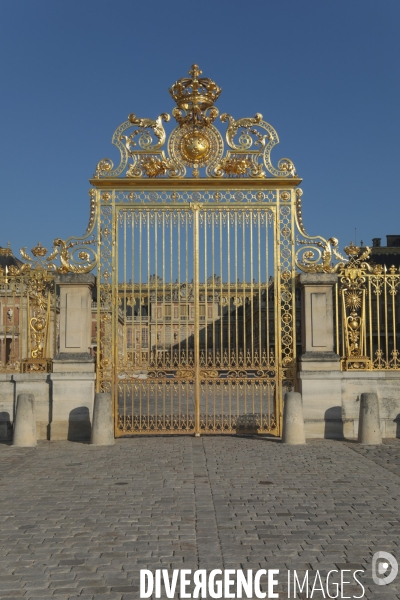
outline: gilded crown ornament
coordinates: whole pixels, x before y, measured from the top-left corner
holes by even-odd
[[[345,253],[350,257],[357,257],[360,253],[360,247],[357,246],[352,243],[354,242],[350,242],[349,246],[346,246],[344,249]]]
[[[44,257],[47,253],[48,252],[47,248],[43,247],[39,241],[37,245],[37,246],[31,249],[33,256],[38,257]]]
[[[212,124],[220,113],[214,105],[222,90],[210,78],[198,78],[203,73],[195,63],[189,72],[190,78],[182,78],[173,85],[169,91],[178,106],[173,109],[172,113],[178,124],[178,129],[173,132],[170,139],[169,150],[175,160],[193,168],[192,174],[195,178],[200,175],[199,168],[204,167],[210,164],[214,165],[222,158],[223,142],[219,132]]]
[[[296,178],[297,174],[293,162],[287,158],[280,159],[274,168],[270,156],[272,149],[280,142],[277,133],[273,127],[263,120],[262,114],[257,112],[254,117],[235,119],[226,113],[221,114],[220,121],[226,124],[225,141],[216,125],[219,111],[215,104],[219,98],[222,90],[212,78],[204,77],[198,64],[193,64],[186,77],[177,80],[168,91],[176,104],[172,111],[172,115],[178,124],[168,137],[163,124],[170,120],[170,115],[164,111],[156,119],[144,118],[133,113],[129,115],[128,120],[120,125],[113,135],[112,142],[120,151],[120,164],[115,167],[111,159],[103,158],[98,162],[94,177],[98,179],[105,178],[109,179],[124,176],[130,179],[183,178],[187,175],[187,168],[192,169],[191,177],[224,178],[251,178],[260,179],[269,176],[284,178]]]
[[[222,90],[217,86],[215,82],[208,78],[198,78],[203,73],[195,63],[189,72],[190,78],[181,78],[168,90],[178,107],[174,109],[173,114],[179,123],[187,122],[192,119],[206,125],[211,121],[203,118],[203,112],[212,107],[218,98]],[[218,110],[214,108],[212,121],[218,116]],[[189,114],[186,118],[182,118],[181,108]]]

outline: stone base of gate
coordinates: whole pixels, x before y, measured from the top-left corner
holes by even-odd
[[[359,414],[361,394],[367,392],[377,393],[379,401],[381,432],[384,438],[400,438],[400,371],[333,371],[301,370],[298,373],[298,387],[302,395],[306,437],[310,438],[347,439],[356,439],[358,435]]]
[[[339,439],[343,438],[343,429],[341,399],[341,379],[336,377],[340,372],[340,357],[333,352],[310,352],[305,353],[300,357],[298,378],[300,391],[303,399],[303,411],[306,437],[311,438],[315,437],[320,438]]]
[[[85,363],[70,361],[57,362],[53,366],[55,372],[51,373],[1,374],[0,385],[0,441],[11,441],[12,437],[15,413],[16,399],[20,393],[32,393],[35,399],[36,429],[38,440],[57,440],[90,441],[95,385],[94,361],[90,356],[90,361]],[[61,371],[57,372],[58,367]]]
[[[94,359],[89,355],[71,355],[58,355],[53,362],[53,372],[51,376],[52,386],[52,416],[50,426],[50,440],[55,441],[63,440],[76,441],[90,441],[95,387]]]
[[[42,440],[49,439],[49,424],[51,416],[50,400],[51,380],[50,382],[51,374],[47,373],[15,373],[11,374],[1,374],[0,379],[0,441],[8,441],[12,439],[16,405],[16,400],[19,394],[28,393],[34,395],[35,401],[36,427],[37,439]]]

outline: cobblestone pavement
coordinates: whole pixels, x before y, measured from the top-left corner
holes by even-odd
[[[377,586],[372,581],[371,570],[372,554],[378,550],[390,552],[400,561],[400,470],[400,440],[389,440],[380,447],[365,447],[354,443],[323,440],[309,441],[306,446],[288,447],[264,437],[148,437],[120,440],[112,447],[100,447],[68,442],[41,442],[36,449],[22,449],[0,444],[0,514],[1,524],[0,565],[0,600],[34,599],[125,600],[139,598],[139,569],[280,569],[279,584],[280,598],[288,598],[285,583],[288,570],[309,571],[309,581],[319,572],[323,578],[330,569],[364,569],[365,598],[400,598],[400,575],[391,585]],[[361,587],[347,585],[344,592],[345,597],[361,596]],[[325,598],[321,591],[315,591],[312,598]]]

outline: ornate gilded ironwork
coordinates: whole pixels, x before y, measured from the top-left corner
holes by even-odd
[[[338,268],[341,284],[340,291],[342,302],[342,320],[345,350],[345,357],[342,361],[342,366],[345,370],[352,369],[369,369],[371,362],[366,353],[366,343],[365,298],[366,290],[364,286],[366,280],[365,275],[365,271],[370,269],[370,265],[361,262],[368,257],[371,249],[367,248],[361,255],[360,248],[351,244],[344,249],[349,259],[345,264],[341,263]]]
[[[54,311],[55,299],[54,278],[46,272],[41,270],[31,271],[27,284],[26,294],[27,302],[27,313],[29,321],[28,358],[22,360],[21,364],[22,372],[47,372],[51,370],[52,363],[51,358],[53,354],[51,347],[51,325],[52,307]],[[45,256],[47,252],[46,248],[41,247],[39,243],[36,248],[31,251],[36,256]]]
[[[52,360],[56,350],[56,305],[55,284],[53,274],[42,269],[25,269],[13,265],[0,274],[0,371],[13,372],[51,372]],[[36,256],[44,256],[48,251],[39,244],[31,251]]]
[[[400,343],[398,321],[400,312],[399,297],[400,274],[393,266],[388,270],[380,265],[369,263],[371,251],[368,247],[362,248],[351,244],[344,249],[345,256],[338,251],[338,240],[332,237],[327,240],[320,236],[309,236],[304,228],[301,205],[302,190],[298,187],[295,191],[296,197],[296,224],[301,237],[297,237],[296,242],[298,246],[295,256],[296,265],[300,270],[311,273],[337,273],[340,282],[336,289],[336,349],[341,358],[341,369],[346,370],[365,370],[400,369],[400,364],[398,347]]]
[[[236,120],[226,113],[221,114],[220,121],[228,123],[225,136],[228,149],[224,157],[224,142],[221,134],[215,125],[219,112],[215,104],[221,94],[221,88],[209,78],[201,77],[202,73],[197,65],[193,65],[187,77],[178,80],[169,91],[177,106],[171,111],[177,125],[168,138],[162,122],[168,123],[171,116],[167,113],[163,113],[155,120],[138,117],[134,114],[129,115],[128,120],[121,124],[113,134],[112,143],[120,150],[120,163],[115,168],[112,159],[104,158],[97,165],[94,177],[98,179],[119,177],[123,173],[130,178],[169,178],[176,179],[185,177],[187,167],[191,168],[193,178],[200,178],[203,168],[205,176],[217,179],[243,177],[260,179],[265,178],[268,174],[274,177],[296,178],[297,174],[293,163],[290,159],[284,158],[279,160],[277,169],[271,162],[271,151],[280,141],[274,128],[264,121],[261,114]]]
[[[33,269],[44,270],[62,274],[69,273],[87,273],[93,270],[96,265],[97,259],[95,251],[88,246],[94,243],[94,238],[85,240],[83,238],[78,241],[66,241],[59,239],[54,239],[52,252],[47,256],[48,250],[39,243],[31,251],[33,257],[29,256],[25,247],[20,250],[20,254],[27,262],[23,264],[20,268],[12,270],[17,274],[26,273]],[[58,257],[60,265],[53,261]],[[74,249],[71,253],[72,247]]]
[[[194,169],[193,176],[197,178],[200,174],[199,169],[206,166],[208,170],[214,168],[222,157],[223,149],[223,142],[222,137],[218,130],[212,125],[195,130],[191,124],[184,124],[173,131],[169,139],[168,146],[170,155],[174,163],[180,166],[180,168],[187,166]]]
[[[208,127],[215,119],[218,115],[218,109],[213,106],[215,102],[218,98],[222,90],[209,78],[198,78],[203,73],[195,63],[188,73],[192,78],[182,78],[173,85],[169,91],[177,106],[173,111],[173,115],[181,126],[189,124],[200,127]]]
[[[13,265],[8,268],[8,274],[13,276],[28,274],[33,270],[44,271],[61,274],[73,273],[80,274],[88,273],[95,269],[98,258],[96,250],[92,247],[96,246],[97,240],[93,233],[95,229],[97,216],[96,193],[94,189],[89,189],[90,203],[90,211],[89,220],[85,235],[81,237],[71,237],[66,240],[56,238],[53,242],[53,247],[51,251],[46,248],[39,242],[35,247],[31,249],[31,256],[28,252],[26,247],[20,248],[20,254],[26,262]]]
[[[280,433],[282,390],[293,387],[295,377],[294,298],[294,268],[292,257],[294,206],[292,193],[273,188],[253,189],[249,186],[235,190],[188,190],[185,185],[153,191],[137,185],[133,188],[108,191],[97,190],[100,218],[98,224],[99,237],[97,373],[99,390],[114,392],[117,436],[141,433],[213,433],[253,431],[276,434]]]
[[[327,240],[321,236],[312,236],[308,235],[304,227],[302,215],[302,208],[301,199],[304,192],[298,187],[295,191],[296,197],[296,226],[302,237],[297,237],[296,242],[299,247],[296,251],[295,259],[296,265],[301,271],[312,273],[332,273],[337,271],[341,264],[346,263],[348,259],[341,255],[337,248],[339,243],[337,239],[332,237]],[[341,262],[332,262],[336,260]]]
[[[168,134],[169,114],[163,113],[155,120],[139,118],[133,113],[115,132],[111,142],[120,150],[120,161],[116,168],[110,158],[99,161],[93,180],[97,219],[98,266],[97,277],[97,389],[113,392],[116,436],[146,433],[193,433],[256,432],[280,435],[283,391],[294,388],[296,360],[294,231],[296,216],[296,187],[300,182],[291,159],[281,159],[274,168],[270,153],[279,140],[277,133],[258,113],[253,117],[236,120],[225,112],[220,119],[227,127],[224,138],[217,126],[218,110],[215,105],[222,91],[215,82],[204,77],[196,64],[187,77],[176,82],[169,91],[177,106],[171,111],[177,126]]]
[[[337,314],[341,315],[340,328],[337,333],[337,350],[341,357],[342,370],[381,370],[400,369],[399,350],[399,335],[398,320],[400,312],[399,290],[400,286],[400,273],[394,266],[388,270],[380,265],[375,265],[368,262],[372,251],[369,247],[361,248],[351,244],[344,249],[348,257],[347,261],[338,263],[335,267],[339,277],[336,306]]]

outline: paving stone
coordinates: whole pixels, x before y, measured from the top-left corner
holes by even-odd
[[[301,447],[288,447],[253,436],[214,436],[197,438],[183,437],[147,437],[118,440],[113,447],[94,447],[84,444],[61,442],[40,442],[34,451],[0,444],[1,483],[0,508],[2,539],[0,546],[0,599],[125,600],[138,597],[140,568],[239,569],[277,568],[286,573],[287,569],[328,571],[335,568],[363,568],[368,600],[379,598],[400,598],[400,577],[389,586],[379,586],[379,595],[371,577],[372,555],[379,550],[390,552],[400,560],[400,518],[398,509],[400,494],[400,440],[388,440],[381,446],[367,447],[347,442],[314,440]]]

